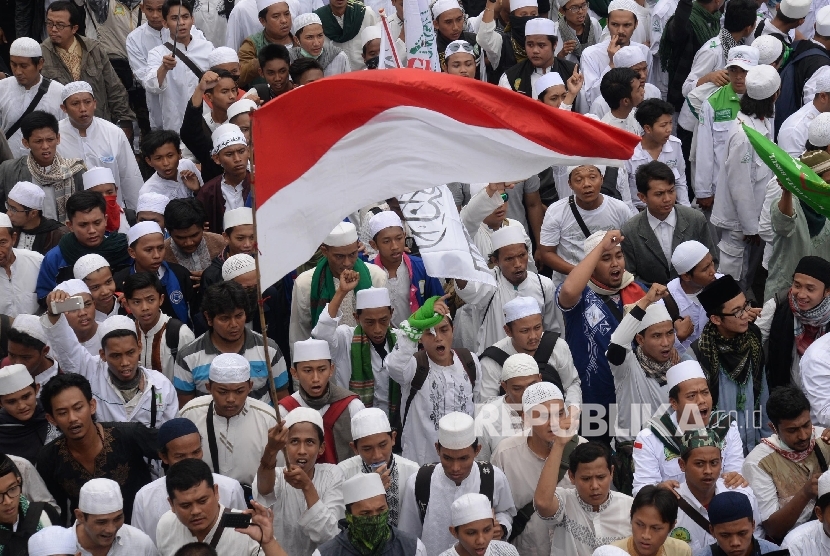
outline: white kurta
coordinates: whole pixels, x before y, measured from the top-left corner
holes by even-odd
[[[148,64],[148,53],[170,39],[169,31],[165,26],[159,31],[152,28],[145,22],[127,35],[126,47],[129,63],[134,76],[139,82],[144,83],[150,72]],[[161,112],[161,102],[158,94],[145,91],[151,129],[156,130],[162,129]]]
[[[19,84],[13,76],[0,81],[0,128],[5,133],[20,119],[37,94],[42,78],[27,90]],[[52,114],[59,120],[66,118],[66,114],[61,110],[63,85],[53,80],[46,92],[34,109]],[[22,145],[22,132],[19,127],[16,132],[7,140],[15,158],[28,155],[29,150]]]
[[[0,268],[0,313],[13,318],[20,314],[34,314],[38,308],[37,294],[35,288],[40,268],[44,255],[34,251],[12,248],[15,259],[10,268],[10,276],[4,269]]]
[[[132,146],[121,128],[96,116],[86,131],[86,136],[83,138],[67,117],[59,123],[61,139],[57,152],[66,158],[78,158],[84,161],[87,168],[106,167],[111,169],[118,189],[118,202],[128,209],[135,210],[139,193],[143,182]]]
[[[226,37],[228,20],[227,16],[218,14],[220,10],[224,9],[225,5],[225,0],[201,0],[194,4],[193,19],[196,27],[202,31],[207,40],[216,45],[222,45]]]
[[[379,19],[375,11],[367,5],[363,16],[363,20],[359,31],[356,37],[346,42],[342,43],[331,41],[331,44],[339,48],[345,53],[348,58],[350,69],[346,71],[358,71],[366,68],[362,55],[362,32],[364,28],[376,25]],[[335,16],[335,19],[342,21],[342,17]]]
[[[600,95],[595,98],[590,108],[589,113],[593,114],[600,118],[600,119],[610,112],[610,107],[605,99]],[[662,98],[660,90],[654,85],[650,83],[646,83],[644,87],[645,91],[644,96],[644,100],[656,98]]]
[[[723,47],[720,33],[701,46],[694,56],[690,73],[684,82],[681,91],[684,97],[689,95],[691,91],[699,86],[698,81],[704,76],[712,72],[725,68],[725,60],[723,54]]]
[[[107,552],[107,556],[158,556],[158,551],[149,536],[140,530],[127,524],[123,524],[115,534],[115,538],[110,548]],[[75,537],[78,551],[81,556],[92,556],[92,552],[85,549],[77,542],[77,529],[80,525],[76,523],[71,529],[72,532]]]
[[[715,109],[709,101],[703,101],[699,116],[699,124],[694,134],[694,140],[693,151],[697,160],[706,161],[706,164],[695,164],[693,175],[695,197],[704,198],[712,197],[716,191],[721,169],[727,150],[726,145],[734,120],[717,120]],[[735,99],[741,96],[736,94]]]
[[[176,516],[172,511],[168,511],[160,518],[156,533],[157,543],[160,556],[173,556],[178,549],[187,544],[199,541]],[[227,527],[223,532],[220,539],[215,548],[217,554],[239,556],[255,556],[261,553],[261,546],[250,537]],[[209,544],[218,530],[225,507],[220,504],[217,519],[213,527],[203,541]]]
[[[268,430],[277,424],[276,416],[272,407],[256,399],[248,398],[239,414],[230,418],[221,417],[214,412],[213,419],[218,449],[219,467],[221,473],[240,482],[250,484],[254,478],[267,441]],[[198,428],[202,438],[203,460],[215,471],[209,448],[206,422],[208,407],[212,400],[211,396],[200,396],[189,402],[181,409],[179,416],[190,419]]]
[[[154,173],[144,184],[140,189],[139,196],[152,192],[164,195],[170,199],[190,198],[194,196],[194,192],[187,188],[180,177],[175,181],[161,178],[158,173]],[[182,158],[179,162],[178,166],[179,177],[181,172],[183,170],[187,170],[196,174],[200,187],[204,185],[201,173],[194,163],[190,159]]]
[[[826,394],[830,389],[830,359],[826,356],[830,348],[830,334],[826,334],[813,342],[807,349],[801,359],[800,367],[801,377],[804,392],[810,402],[810,408],[812,423],[826,427],[830,426],[830,398]]]
[[[596,97],[600,96],[600,83],[603,76],[610,68],[610,59],[607,52],[610,39],[606,39],[601,42],[586,48],[582,53],[580,69],[584,76],[584,82],[582,93],[588,106],[591,105]],[[634,46],[639,48],[643,51],[643,55],[648,62],[647,67],[650,75],[652,66],[651,62],[651,58],[648,46],[631,40],[630,46]]]
[[[159,320],[147,333],[141,332],[142,351],[139,364],[147,368],[151,368],[152,362],[152,352],[156,334],[168,323],[171,317],[161,312]],[[163,374],[172,383],[175,365],[175,360],[166,340],[166,331],[165,329],[159,343],[159,355],[162,368],[157,370]],[[192,331],[183,323],[179,330],[177,347],[183,347],[194,341],[195,337]]]
[[[576,489],[557,487],[555,494],[559,502],[559,510],[547,520],[555,526],[550,556],[558,556],[563,553],[572,556],[591,556],[597,547],[631,536],[630,509],[634,498],[618,492],[609,492],[609,498],[599,506],[599,511],[595,512],[591,505],[584,503],[577,493]]]
[[[254,498],[260,503],[274,511],[274,534],[287,554],[292,555],[311,554],[320,545],[335,537],[339,532],[338,521],[346,516],[341,487],[344,480],[342,471],[335,465],[327,464],[316,464],[312,482],[319,496],[319,501],[309,509],[302,491],[295,489],[286,482],[283,475],[284,468],[280,467],[276,468],[276,480],[274,490],[268,495],[259,494],[256,479],[253,483]]]
[[[45,484],[41,476],[31,462],[23,457],[7,454],[18,469],[22,480],[22,493],[29,501],[42,501],[51,505],[56,509],[60,509]],[[46,440],[47,443],[60,435],[60,431],[55,431],[54,435],[50,435]],[[50,432],[52,432],[52,428],[50,425]]]
[[[478,407],[477,414],[475,419],[476,433],[481,449],[476,459],[480,461],[490,461],[500,443],[516,435],[525,435],[529,432],[524,430],[524,422],[522,416],[512,408],[505,400],[505,396],[500,396]]]
[[[787,118],[783,123],[778,133],[778,145],[794,158],[798,158],[804,152],[808,137],[809,125],[820,113],[813,102],[809,102]]]
[[[157,542],[156,533],[158,524],[162,516],[170,510],[166,488],[166,477],[161,477],[139,489],[135,497],[131,522],[132,526],[146,533],[155,544]],[[219,501],[223,506],[238,510],[243,510],[247,509],[243,491],[239,482],[224,476],[213,473],[214,484],[218,486]]]
[[[830,537],[824,532],[823,525],[820,521],[815,520],[801,525],[788,533],[781,545],[781,549],[789,549],[790,556],[830,556]]]
[[[458,485],[446,476],[441,465],[436,465],[430,479],[430,496],[423,524],[421,522],[415,494],[415,483],[417,475],[411,476],[406,485],[402,499],[400,517],[398,528],[422,539],[430,555],[437,554],[453,546],[455,541],[448,529],[451,522],[451,506],[454,501],[464,494],[481,492],[481,474],[477,464],[472,467],[468,476]],[[507,528],[509,534],[516,511],[507,479],[501,469],[493,466],[494,478],[493,504],[496,520]]]
[[[681,343],[677,337],[675,340],[675,347],[681,355],[685,354],[694,341],[699,338],[705,324],[709,322],[708,317],[705,311],[699,301],[696,294],[687,294],[682,288],[680,282],[680,278],[674,278],[667,286],[668,290],[678,307],[681,317],[689,316],[694,326],[694,332],[686,339]],[[716,278],[722,276],[716,273]]]
[[[671,169],[675,179],[676,202],[685,206],[690,206],[687,184],[686,180],[685,163],[682,152],[680,140],[672,135],[663,146],[656,160],[664,163]],[[644,149],[641,142],[635,148],[631,159],[627,161],[625,166],[629,181],[631,196],[636,206],[645,207],[644,203],[637,198],[636,172],[639,167],[655,160],[648,151]]]
[[[225,39],[224,44],[236,51],[238,51],[245,39],[255,33],[262,30],[263,27],[258,18],[257,5],[256,0],[241,0],[236,2],[232,11],[228,19]]]
[[[492,540],[489,544],[483,556],[517,556],[520,554],[513,545],[503,541]],[[459,554],[454,545],[453,547],[441,553],[440,556],[459,556]]]

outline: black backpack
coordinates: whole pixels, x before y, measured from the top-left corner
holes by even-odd
[[[421,522],[423,525],[431,491],[431,478],[437,464],[428,464],[421,467],[417,473],[415,483],[415,496]],[[494,473],[492,464],[488,462],[483,462],[477,461],[480,477],[480,494],[484,494],[490,500],[491,506],[493,503],[494,489]]]
[[[534,356],[542,376],[543,381],[551,383],[558,387],[563,394],[565,393],[561,379],[557,370],[548,363],[559,337],[560,333],[549,331],[544,333]],[[481,358],[490,358],[502,367],[509,356],[506,352],[494,346],[490,346],[481,354]],[[504,394],[503,389],[500,388],[500,395]]]
[[[775,104],[774,136],[777,140],[779,130],[785,120],[801,108],[803,97],[803,84],[796,82],[796,67],[799,62],[805,58],[812,56],[821,56],[830,59],[826,51],[817,45],[816,48],[808,49],[797,56],[788,63],[781,72],[781,87],[779,96]]]

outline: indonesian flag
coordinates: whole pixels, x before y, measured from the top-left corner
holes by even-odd
[[[469,78],[405,69],[353,72],[320,80],[288,92],[254,112],[255,187],[257,230],[262,287],[269,286],[308,260],[335,225],[351,213],[374,202],[452,182],[472,183],[521,181],[551,166],[584,163],[606,164],[630,158],[639,138],[622,130],[567,111],[555,109],[509,90]]]

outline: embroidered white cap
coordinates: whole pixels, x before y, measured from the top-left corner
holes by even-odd
[[[773,35],[763,35],[754,39],[751,46],[757,49],[759,53],[758,65],[768,65],[773,63],[780,58],[783,52],[783,43]]]
[[[403,230],[403,224],[398,214],[393,211],[387,210],[375,214],[368,220],[368,234],[370,238],[374,239],[377,234],[384,229],[391,227],[399,227]]]
[[[525,36],[537,35],[554,36],[558,36],[558,30],[555,23],[551,19],[547,18],[538,17],[527,21],[525,28]]]
[[[110,266],[109,262],[102,256],[96,253],[92,253],[83,256],[77,260],[73,268],[74,278],[83,280],[91,273],[105,267],[109,268]]]
[[[830,6],[823,6],[816,14],[815,33],[824,37],[830,36]]]
[[[211,135],[213,147],[211,154],[216,155],[222,150],[230,146],[237,145],[247,145],[247,142],[239,126],[229,123],[224,123],[215,129]]]
[[[371,407],[360,410],[351,419],[351,431],[353,440],[357,440],[371,435],[391,432],[391,426],[388,417],[384,411],[378,408]]]
[[[593,233],[587,238],[584,241],[583,245],[584,255],[588,256],[587,255],[600,245],[605,236],[607,232],[606,230],[600,230]]]
[[[102,339],[109,334],[116,331],[130,331],[136,334],[136,322],[124,315],[114,315],[109,317],[99,324],[98,330],[101,339]]]
[[[61,97],[62,104],[72,95],[80,93],[88,93],[94,97],[94,93],[90,84],[85,81],[75,81],[64,85]]]
[[[619,10],[628,11],[636,15],[637,15],[639,6],[632,0],[612,0],[608,6],[608,11],[610,15],[610,12]]]
[[[81,279],[70,279],[56,285],[56,286],[52,291],[59,290],[63,291],[70,296],[74,296],[82,294],[87,294],[91,296],[91,293],[87,285]]]
[[[136,213],[147,212],[151,212],[163,215],[167,205],[170,200],[167,196],[158,193],[148,192],[139,196],[136,209]]]
[[[104,478],[93,478],[84,483],[80,490],[79,498],[78,509],[87,514],[98,515],[103,515],[113,513],[123,509],[123,500],[121,490],[118,483],[110,479]]]
[[[461,496],[454,501],[451,506],[451,523],[453,527],[457,527],[480,520],[493,519],[493,510],[490,501],[487,496],[480,493],[468,493]]]
[[[739,45],[730,49],[725,68],[736,66],[748,71],[749,69],[758,65],[758,61],[760,54],[757,49],[752,46]]]
[[[444,13],[450,10],[454,9],[458,9],[463,11],[458,1],[459,0],[437,0],[432,6],[433,19],[437,19]]]
[[[444,53],[445,57],[447,61],[452,55],[462,53],[470,55],[475,58],[474,48],[466,40],[461,39],[450,42],[447,46]],[[471,196],[475,194],[471,191]]]
[[[356,302],[355,309],[360,310],[385,307],[391,307],[390,295],[388,289],[384,287],[371,287],[366,289],[358,291],[356,294]]]
[[[208,62],[209,67],[212,67],[229,63],[239,63],[237,51],[231,48],[225,46],[221,46],[216,48],[209,53]]]
[[[470,447],[476,440],[474,419],[469,414],[458,412],[452,412],[445,415],[439,420],[438,441],[443,448],[456,450]]]
[[[223,222],[223,230],[227,230],[230,228],[242,225],[253,225],[253,212],[251,207],[242,207],[234,209],[225,212]]]
[[[646,62],[646,59],[642,49],[636,46],[629,45],[621,48],[614,54],[613,61],[614,67],[619,68],[630,68],[640,63]]]
[[[364,28],[361,33],[361,46],[365,46],[369,42],[373,40],[381,38],[381,28],[377,25],[372,25]]]
[[[780,75],[774,67],[767,65],[759,65],[748,70],[745,80],[746,88],[746,93],[751,99],[758,100],[762,100],[770,98],[779,90],[781,83]]]
[[[813,146],[821,148],[827,147],[830,143],[830,113],[821,113],[808,125],[808,140]]]
[[[316,13],[311,12],[298,15],[294,20],[293,31],[295,35],[299,33],[301,29],[309,25],[313,24],[317,24],[322,26],[322,22],[320,18]]]
[[[685,360],[671,367],[666,373],[667,389],[670,390],[679,384],[688,380],[701,378],[705,380],[706,378],[701,366],[697,361],[691,360]]]
[[[700,263],[709,251],[707,247],[698,241],[692,240],[688,240],[678,245],[675,249],[671,257],[671,263],[675,270],[679,274],[685,274],[691,271],[696,265]]]
[[[531,376],[536,376],[540,374],[540,370],[538,365],[534,358],[528,354],[524,353],[518,353],[508,357],[505,361],[500,374],[500,381],[505,382],[513,378]]]
[[[139,222],[130,228],[127,232],[128,245],[131,246],[139,239],[147,235],[157,233],[163,236],[163,232],[157,222],[148,220],[148,221]]]
[[[94,167],[86,170],[82,176],[84,189],[87,190],[99,185],[108,184],[116,184],[115,179],[111,169],[107,167]]]
[[[211,383],[226,384],[235,384],[246,383],[251,379],[250,370],[250,364],[246,358],[237,353],[223,353],[216,356],[210,364],[209,373],[209,379]]]
[[[778,10],[784,15],[790,18],[798,20],[806,18],[809,13],[811,5],[811,0],[782,0],[778,6]]]
[[[342,492],[344,500],[344,504],[347,505],[379,496],[386,496],[386,492],[383,485],[382,479],[378,473],[360,473],[348,479],[342,483]]]
[[[512,0],[509,2],[510,6],[509,7],[511,12],[518,10],[523,8],[530,7],[538,8],[537,0]]]
[[[222,269],[222,279],[225,281],[233,280],[235,278],[256,270],[256,261],[251,255],[244,253],[240,253],[230,257],[223,262]]]
[[[76,535],[73,529],[68,529],[58,526],[53,525],[44,528],[32,535],[28,541],[28,552],[29,556],[60,556],[70,554],[75,554],[77,549],[77,542]]]
[[[45,192],[40,186],[28,181],[22,181],[15,184],[8,195],[8,199],[16,202],[30,209],[39,210],[43,210],[43,203],[45,196]]]
[[[15,318],[11,328],[18,331],[26,334],[48,346],[49,342],[41,323],[40,317],[30,314],[20,314]]]
[[[0,368],[0,395],[8,395],[19,391],[34,384],[34,379],[23,364],[14,364]]]
[[[667,321],[672,323],[672,320],[662,300],[660,302],[649,305],[646,310],[645,314],[637,329],[638,334],[644,331],[650,326]]]
[[[10,219],[6,213],[0,213],[0,228],[13,228],[13,226]]]
[[[548,89],[555,86],[562,85],[564,86],[564,82],[557,71],[551,71],[538,78],[532,86],[532,98],[537,99],[544,92]]]
[[[818,484],[818,498],[826,494],[830,493],[830,471],[826,471],[819,477]]]
[[[294,355],[293,360],[294,364],[307,361],[326,360],[332,359],[328,342],[322,340],[312,339],[307,340],[295,342],[294,347]]]
[[[519,296],[503,304],[503,308],[505,323],[510,323],[516,320],[532,315],[541,314],[541,309],[538,302],[534,298],[527,296]]]
[[[41,45],[35,40],[29,37],[20,37],[13,41],[10,47],[9,56],[35,58],[43,57]]]
[[[250,112],[256,110],[257,108],[256,102],[248,98],[243,98],[231,104],[227,111],[227,121],[233,124],[232,119],[241,114]]]
[[[492,250],[495,251],[506,246],[520,244],[525,245],[525,241],[526,235],[523,226],[517,225],[507,225],[509,226],[504,226],[492,233],[491,240]]]
[[[358,241],[358,236],[354,224],[347,222],[339,222],[324,240],[322,244],[332,247],[339,247],[351,245]]]
[[[323,418],[319,411],[308,407],[297,407],[289,412],[286,416],[284,422],[284,426],[287,430],[294,425],[301,422],[309,422],[317,426],[322,430],[324,429]]]
[[[826,71],[818,71],[814,74],[815,78],[815,92],[817,93],[826,92],[824,93],[830,92],[830,70]]]
[[[279,2],[283,2],[286,0],[256,0],[256,9],[258,14],[272,5]]]
[[[564,396],[557,386],[548,382],[538,382],[527,387],[524,392],[522,398],[522,402],[523,412],[529,416],[534,406],[554,400],[560,400],[564,402]]]

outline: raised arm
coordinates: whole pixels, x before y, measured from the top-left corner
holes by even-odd
[[[612,251],[622,242],[624,238],[619,230],[609,230],[601,242],[573,268],[561,286],[559,293],[559,305],[564,309],[570,309],[578,303],[598,263],[605,252]]]

